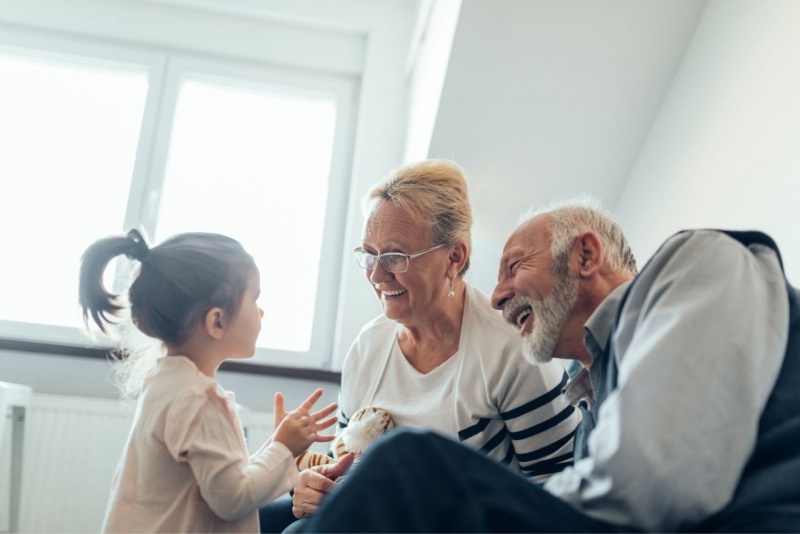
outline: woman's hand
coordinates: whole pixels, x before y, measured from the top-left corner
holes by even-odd
[[[284,406],[284,397],[280,392],[276,393],[274,399],[274,419],[275,427],[274,440],[283,443],[292,453],[296,457],[308,448],[313,442],[325,442],[334,440],[334,435],[320,435],[319,432],[333,425],[336,421],[336,416],[328,417],[336,410],[337,405],[333,403],[316,412],[311,412],[313,406],[322,394],[322,389],[316,389],[296,410],[286,413]]]
[[[297,519],[308,517],[315,513],[325,496],[336,485],[336,480],[348,470],[354,461],[354,453],[347,453],[334,463],[312,467],[301,472],[298,484],[294,490],[292,512]]]

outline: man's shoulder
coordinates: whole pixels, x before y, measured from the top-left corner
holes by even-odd
[[[747,248],[756,245],[767,247],[778,253],[778,246],[771,236],[761,231],[755,230],[736,230],[707,228],[684,229],[667,238],[654,256],[662,252],[664,247],[697,246],[718,242],[724,244],[737,244]]]
[[[747,231],[704,228],[681,230],[667,238],[647,262],[642,271],[656,269],[660,270],[676,264],[676,259],[685,264],[708,254],[712,254],[716,261],[721,264],[739,257],[744,257],[759,252],[768,250],[770,254],[775,253],[780,260],[780,254],[774,240],[768,235],[759,231]]]

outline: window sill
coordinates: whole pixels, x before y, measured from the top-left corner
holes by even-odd
[[[284,378],[298,379],[339,384],[342,376],[339,372],[316,369],[287,367],[250,363],[239,361],[225,361],[219,369],[223,371]],[[8,338],[0,338],[0,350],[4,350],[74,357],[82,357],[107,360],[109,349],[87,346],[39,342]]]

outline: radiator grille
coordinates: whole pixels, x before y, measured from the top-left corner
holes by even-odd
[[[19,526],[21,532],[99,532],[102,522],[112,476],[130,428],[134,405],[113,400],[34,394],[26,419],[22,479],[21,509]]]
[[[100,532],[113,475],[129,432],[135,407],[133,403],[115,400],[40,394],[35,393],[26,416],[19,524],[20,532],[63,533]],[[242,410],[241,418],[248,432],[249,449],[254,450],[271,434],[272,414]]]

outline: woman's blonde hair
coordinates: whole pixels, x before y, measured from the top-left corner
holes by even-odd
[[[462,241],[466,243],[468,259],[458,276],[463,276],[470,266],[472,213],[464,171],[452,161],[436,159],[431,159],[403,166],[393,171],[387,179],[372,188],[367,194],[364,201],[364,211],[367,219],[381,201],[390,202],[407,213],[413,222],[429,229],[429,237],[434,245],[451,245]]]

